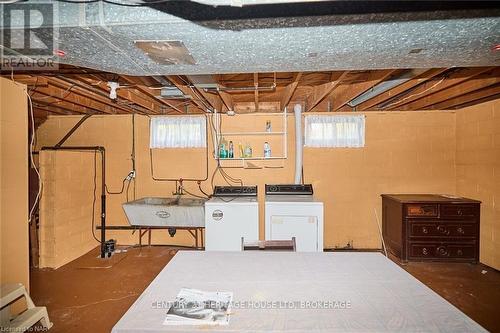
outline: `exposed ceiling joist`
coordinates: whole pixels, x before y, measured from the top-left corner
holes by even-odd
[[[226,106],[227,110],[229,110],[233,111],[234,109],[234,103],[232,97],[229,93],[222,91],[218,91],[218,95],[219,95],[224,105]]]
[[[202,112],[206,112],[210,107],[210,103],[203,96],[199,91],[194,88],[189,86],[190,83],[178,76],[168,76],[167,79],[171,82],[185,95],[190,95],[192,101]]]
[[[87,97],[74,93],[70,90],[66,90],[51,86],[46,87],[38,87],[34,93],[33,98],[37,103],[41,103],[43,105],[54,105],[58,104],[61,106],[66,106],[69,110],[73,109],[72,105],[75,105],[75,111],[79,112],[80,107],[84,109],[79,113],[86,113],[86,110],[90,109],[92,113],[103,113],[112,114],[117,113],[117,109],[112,108],[108,105]],[[40,94],[46,97],[40,98],[35,94]]]
[[[280,103],[281,110],[284,110],[288,105],[293,96],[293,95],[297,88],[299,83],[300,78],[302,77],[302,73],[300,72],[298,73],[294,73],[293,80],[290,84],[286,86],[283,92],[281,99],[281,105]]]
[[[488,75],[475,77],[468,80],[462,84],[453,86],[428,95],[411,103],[404,105],[403,110],[417,110],[424,109],[428,106],[435,104],[436,102],[440,102],[478,90],[496,84],[500,83],[500,70],[490,72],[492,73]]]
[[[131,87],[121,87],[117,89],[117,96],[122,99],[126,100],[143,108],[149,111],[148,113],[158,114],[162,113],[162,108],[159,102],[152,99],[148,96],[146,96],[138,91],[135,86]],[[102,91],[108,93],[110,89],[106,82],[99,81],[86,77],[78,76],[77,79],[95,87],[99,87]]]
[[[20,75],[16,75],[15,77],[15,81],[18,82],[25,84],[30,87],[47,86],[48,82],[47,78],[40,76]]]
[[[433,69],[429,70],[418,76],[393,88],[374,97],[356,106],[356,111],[363,111],[371,108],[379,104],[384,102],[389,99],[430,79],[435,76],[443,73],[447,69],[443,68],[441,69]]]
[[[134,84],[136,89],[146,95],[154,99],[158,100],[158,102],[180,113],[183,113],[183,111],[174,105],[174,104],[159,98],[156,97],[159,96],[155,94],[152,89],[144,85],[143,86],[143,81],[139,78],[132,77],[126,76],[122,76],[120,77],[129,83]]]
[[[87,98],[104,105],[106,105],[106,112],[111,113],[118,113],[116,112],[128,113],[132,111],[131,107],[117,103],[109,98],[109,93],[103,92],[98,88],[96,88],[85,83],[71,78],[62,78],[50,77],[50,85],[52,85],[64,89],[68,89],[68,97],[74,95],[77,97],[79,96]],[[81,104],[79,105],[86,106]]]
[[[331,82],[330,82],[314,87],[311,97],[312,98],[308,105],[306,112],[310,112],[330,94],[342,81],[348,74],[350,72],[347,71],[343,72],[336,72],[332,73],[331,78]]]
[[[346,104],[351,100],[369,89],[385,79],[391,75],[396,70],[383,70],[381,71],[373,71],[366,74],[358,74],[355,79],[356,84],[351,83],[343,84],[336,89],[330,94],[331,102],[331,111],[336,111]]]
[[[415,100],[419,99],[429,94],[434,93],[465,81],[475,76],[483,73],[491,69],[491,67],[481,67],[479,68],[466,68],[458,69],[448,75],[448,71],[442,75],[434,77],[434,78],[425,82],[406,92],[395,97],[394,100],[389,100],[387,104],[382,104],[381,109],[393,110],[402,108],[400,107]]]
[[[259,92],[258,88],[259,86],[258,80],[259,82],[259,75],[258,73],[254,73],[253,76],[253,81],[255,89],[254,91],[254,95],[255,109],[257,113],[259,110]]]
[[[500,84],[497,84],[478,90],[456,97],[431,105],[430,108],[436,110],[447,109],[455,107],[478,100],[479,100],[500,94]]]

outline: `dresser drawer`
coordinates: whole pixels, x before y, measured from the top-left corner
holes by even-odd
[[[432,243],[409,243],[408,253],[410,258],[425,259],[474,259],[476,256],[476,244],[472,243],[468,244]]]
[[[405,213],[407,217],[414,217],[416,218],[421,217],[425,218],[434,217],[438,217],[438,205],[436,204],[414,203],[410,204],[405,205]]]
[[[441,216],[443,217],[462,218],[460,217],[468,218],[476,216],[477,212],[477,210],[475,206],[471,205],[441,205]]]
[[[477,237],[477,226],[474,222],[466,223],[450,221],[422,222],[420,221],[409,221],[408,232],[409,237],[423,237],[458,238],[473,238]]]

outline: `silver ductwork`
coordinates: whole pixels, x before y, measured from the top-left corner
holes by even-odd
[[[378,2],[334,2],[296,3],[292,0],[197,0],[201,3],[186,1],[170,1],[148,4],[138,7],[127,7],[104,2],[80,3],[53,2],[58,12],[55,29],[37,29],[36,34],[46,35],[57,32],[57,47],[61,52],[58,61],[62,63],[121,74],[136,75],[186,75],[238,73],[358,70],[396,68],[434,68],[484,66],[497,66],[498,53],[492,52],[492,43],[497,43],[500,12],[498,8],[464,9],[463,1],[450,5],[446,2],[422,2],[417,6],[445,6],[447,10],[430,10],[396,11]],[[6,29],[14,30],[24,28],[24,22],[13,20]],[[34,0],[15,4],[37,4]],[[113,0],[130,4],[133,0]],[[354,10],[364,6],[370,6],[362,11]],[[3,11],[8,10],[10,5],[3,5]],[[3,45],[5,51],[9,52],[9,45]],[[413,2],[401,2],[411,7]],[[274,3],[268,7],[262,4]]]

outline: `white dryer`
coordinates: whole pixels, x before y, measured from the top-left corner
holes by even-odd
[[[312,185],[308,184],[276,185],[266,185],[265,210],[265,236],[266,240],[284,240],[296,237],[296,252],[323,252],[323,202],[314,198],[313,193]]]
[[[205,251],[241,251],[241,238],[252,241],[259,239],[259,210],[257,196],[257,186],[217,186],[214,191],[214,196],[205,203]]]

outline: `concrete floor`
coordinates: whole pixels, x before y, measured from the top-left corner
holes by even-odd
[[[151,281],[171,259],[176,252],[172,247],[156,247],[131,248],[125,253],[116,254],[109,261],[97,258],[98,248],[57,270],[31,269],[31,294],[36,304],[47,306],[50,318],[54,325],[50,332],[108,332],[138,297]],[[500,272],[483,265],[432,263],[411,263],[402,267],[491,332],[500,332],[500,318],[498,309],[500,309]],[[486,274],[481,273],[486,270]]]

